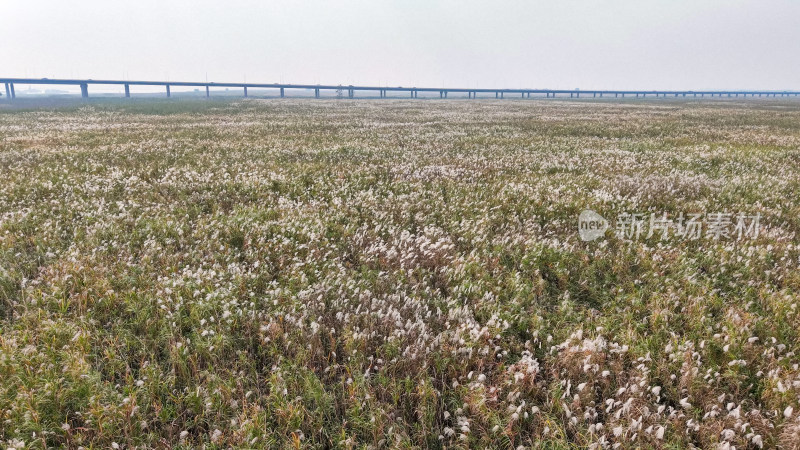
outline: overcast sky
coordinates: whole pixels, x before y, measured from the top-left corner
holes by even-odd
[[[378,0],[365,1],[122,0],[3,0],[0,4],[0,76],[231,81],[460,87],[622,89],[800,89],[800,0],[709,1],[697,0],[492,1]]]

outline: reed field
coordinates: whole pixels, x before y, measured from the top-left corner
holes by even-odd
[[[131,448],[492,449],[651,448],[800,449],[800,101],[775,100],[372,100],[300,99],[176,100],[92,101],[58,108],[0,108],[0,448]],[[610,222],[602,237],[586,242],[579,233],[579,214],[588,209]],[[700,214],[700,233],[692,238],[683,219]],[[624,227],[626,217],[639,217],[642,231]],[[653,233],[655,220],[667,216],[668,225]]]

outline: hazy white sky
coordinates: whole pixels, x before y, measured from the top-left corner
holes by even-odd
[[[672,89],[737,88],[770,89],[800,89],[800,0],[663,0],[436,1],[432,0],[372,1],[118,0],[2,0],[0,14],[0,76],[108,78],[347,84],[371,84],[407,86]]]

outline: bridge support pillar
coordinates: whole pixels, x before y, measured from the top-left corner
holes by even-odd
[[[320,92],[319,88],[315,88],[315,98],[320,98]]]
[[[500,98],[503,99],[504,97],[504,92],[500,92]]]
[[[244,97],[248,97],[248,90],[247,86],[245,86],[243,87],[244,93]]]
[[[130,98],[130,89],[129,84],[125,84],[124,87],[125,96],[126,98]]]
[[[88,85],[87,83],[84,83],[80,84],[82,98],[88,98]],[[12,86],[12,95],[14,94],[13,91],[13,83]]]
[[[9,83],[5,83],[5,87],[6,97],[10,102],[11,99],[10,88]]]
[[[205,88],[206,97],[209,98],[210,96],[210,86],[206,85]]]
[[[348,89],[348,97],[352,99],[353,97],[354,99],[354,90],[352,89]]]
[[[168,98],[171,97],[171,92],[170,85],[167,84],[166,87],[166,95]]]
[[[285,92],[284,94],[284,89],[282,86],[280,89],[280,97],[283,98],[284,98]]]

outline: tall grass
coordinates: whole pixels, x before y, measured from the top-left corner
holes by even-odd
[[[800,442],[799,273],[800,105],[793,102],[716,102],[420,101],[248,100],[244,101],[99,103],[65,109],[14,111],[0,115],[0,443],[11,448],[228,448],[797,448]],[[587,207],[610,219],[624,212],[742,212],[761,215],[764,232],[746,240],[621,239],[609,231],[604,239],[585,243],[578,238],[577,215]]]

